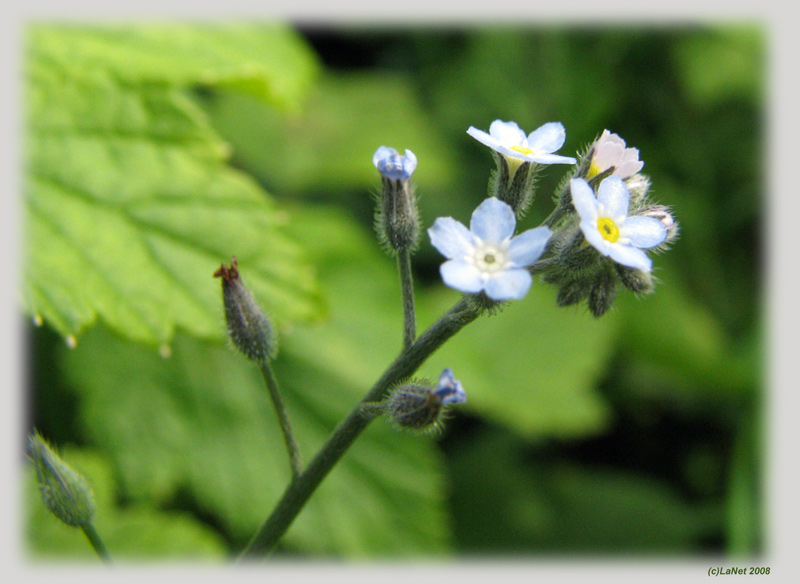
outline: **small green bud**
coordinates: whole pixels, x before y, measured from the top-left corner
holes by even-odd
[[[95,511],[95,505],[92,491],[85,479],[71,468],[53,451],[39,434],[36,432],[29,437],[30,457],[34,465],[44,505],[65,524],[78,527],[92,524]]]
[[[230,268],[223,265],[214,273],[214,277],[220,277],[222,281],[223,301],[229,336],[234,345],[248,358],[259,363],[264,363],[274,358],[277,352],[277,340],[269,320],[260,309],[242,281],[238,269],[237,260],[233,256]]]
[[[644,294],[651,293],[654,289],[654,282],[651,274],[645,271],[616,264],[615,267],[620,280],[625,287],[634,292]]]

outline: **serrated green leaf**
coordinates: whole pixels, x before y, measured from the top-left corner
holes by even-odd
[[[29,74],[29,126],[25,191],[26,227],[23,296],[27,311],[41,317],[63,335],[77,335],[99,317],[113,329],[136,340],[168,344],[177,326],[202,337],[219,338],[224,334],[219,286],[210,278],[216,268],[235,254],[250,275],[247,283],[277,321],[303,320],[319,315],[321,307],[313,275],[299,248],[286,236],[281,226],[286,218],[253,180],[225,165],[226,146],[216,136],[200,110],[181,93],[164,85],[138,86],[125,85],[101,70],[90,70],[76,74],[33,59]]]
[[[111,469],[106,459],[94,451],[65,448],[64,455],[86,478],[94,491],[97,508],[94,525],[113,560],[146,559],[221,560],[225,557],[225,545],[221,538],[210,529],[186,514],[162,511],[141,505],[120,509],[114,504],[115,486]],[[36,560],[62,560],[66,559],[99,561],[83,533],[77,528],[67,526],[59,521],[43,506],[32,467],[25,469],[24,484],[27,552]]]
[[[175,23],[165,24],[151,23],[134,25],[50,25],[38,24],[29,28],[27,44],[32,58],[67,72],[101,70],[126,84],[153,84],[228,86],[283,108],[296,108],[318,72],[318,66],[314,54],[295,32],[287,26],[277,23],[254,25],[231,23],[227,24]]]

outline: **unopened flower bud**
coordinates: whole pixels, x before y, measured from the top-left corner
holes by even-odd
[[[410,179],[417,165],[417,159],[412,151],[406,150],[402,158],[397,151],[382,145],[373,155],[373,163],[382,175],[382,192],[376,215],[376,230],[381,241],[386,245],[388,250],[413,250],[418,243],[420,232],[419,214]]]
[[[37,432],[29,437],[30,457],[33,463],[44,505],[65,524],[76,527],[90,525],[93,520],[95,509],[93,493],[86,480],[69,466],[54,452]]]
[[[437,388],[432,388],[426,383],[417,381],[403,384],[395,388],[386,400],[384,407],[385,415],[398,427],[422,432],[440,429],[446,412],[447,404],[462,403],[466,401],[466,395],[460,382],[454,379],[452,370],[448,368],[441,373]]]
[[[237,259],[233,257],[229,268],[223,264],[214,274],[214,277],[220,277],[222,281],[223,301],[229,336],[234,345],[248,358],[262,364],[274,358],[277,351],[277,342],[271,325],[268,319],[260,309],[242,281],[238,270]]]

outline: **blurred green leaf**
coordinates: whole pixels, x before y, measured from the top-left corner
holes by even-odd
[[[321,305],[313,275],[301,251],[281,229],[286,218],[250,178],[226,166],[227,147],[214,133],[202,112],[177,89],[165,84],[156,71],[142,85],[120,80],[119,70],[132,47],[113,51],[112,33],[69,28],[33,27],[28,65],[28,112],[25,251],[23,295],[28,313],[41,317],[63,335],[77,335],[99,317],[114,330],[133,339],[153,343],[168,343],[177,326],[202,337],[219,338],[224,334],[218,288],[209,285],[214,269],[235,254],[250,275],[248,283],[276,320],[302,320],[320,315]],[[58,60],[79,54],[86,69],[72,68]],[[231,68],[236,65],[235,55],[229,55]],[[97,44],[96,34],[108,41]]]
[[[100,70],[110,74],[124,85],[155,84],[225,86],[245,92],[271,105],[294,110],[306,94],[319,69],[315,55],[298,34],[288,26],[278,23],[254,25],[243,24],[151,23],[137,25],[34,25],[28,31],[28,49],[32,59],[43,62],[56,69],[70,72]]]
[[[207,107],[215,126],[233,142],[240,163],[276,192],[296,194],[318,191],[368,189],[380,184],[371,161],[375,150],[383,144],[400,150],[411,149],[420,161],[415,177],[430,193],[446,182],[446,170],[454,163],[435,125],[415,94],[409,79],[402,75],[374,72],[366,74],[324,74],[310,95],[307,106],[302,112],[286,117],[280,116],[245,96],[224,93],[209,101]]]
[[[507,426],[524,436],[580,436],[601,431],[609,423],[610,409],[595,389],[615,350],[618,316],[611,312],[599,320],[592,317],[584,307],[560,308],[556,306],[554,291],[537,280],[524,300],[509,303],[500,314],[480,319],[461,332],[430,359],[430,363],[439,367],[452,367],[464,386],[468,396],[466,408]],[[439,294],[439,307],[445,297],[451,304],[457,296],[454,291]]]
[[[94,492],[97,508],[94,524],[113,560],[148,559],[193,560],[222,560],[225,555],[225,544],[212,530],[187,514],[163,511],[143,505],[120,508],[115,505],[114,498],[116,489],[110,466],[105,458],[93,451],[65,448],[63,455],[88,481]],[[29,555],[36,560],[61,560],[68,559],[100,562],[81,530],[61,523],[42,504],[33,468],[28,464],[24,478],[26,521],[26,535]]]
[[[676,70],[680,75],[688,96],[699,105],[707,105],[726,98],[744,96],[757,99],[763,98],[761,92],[764,88],[766,60],[763,30],[759,25],[748,24],[737,26],[715,27],[702,34],[687,35],[674,45],[674,52],[677,63]]]
[[[489,427],[481,430],[454,449],[453,471],[461,478],[452,502],[456,519],[455,530],[462,550],[466,553],[490,553],[541,554],[675,553],[689,550],[719,527],[719,511],[706,504],[693,505],[686,502],[666,484],[651,477],[608,467],[590,467],[561,460],[550,460],[523,446],[514,434]]]

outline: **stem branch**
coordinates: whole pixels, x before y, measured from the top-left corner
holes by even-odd
[[[397,251],[397,257],[399,269],[403,303],[404,324],[403,337],[403,350],[407,349],[414,341],[416,337],[415,301],[413,285],[413,278],[411,266],[411,254],[408,248],[403,248]]]
[[[379,401],[391,386],[413,374],[430,355],[465,326],[476,319],[488,307],[475,296],[463,296],[461,300],[406,348],[400,354],[387,369],[362,400],[338,426],[304,471],[295,476],[271,514],[249,543],[241,556],[249,558],[263,557],[270,553],[322,481],[368,424],[375,416],[362,408],[362,403]]]

